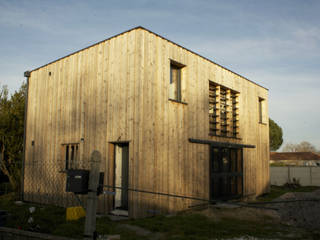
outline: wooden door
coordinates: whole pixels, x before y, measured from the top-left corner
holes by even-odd
[[[243,169],[242,148],[237,148],[216,147],[210,146],[210,170],[209,174],[210,178],[210,200],[224,200],[236,198],[240,198],[243,193]]]

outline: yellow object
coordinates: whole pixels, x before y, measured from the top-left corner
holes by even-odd
[[[77,220],[83,217],[85,217],[86,214],[84,209],[82,208],[84,207],[78,206],[76,207],[70,207],[66,209],[66,220],[68,221]]]

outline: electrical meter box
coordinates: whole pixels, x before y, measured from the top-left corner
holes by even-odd
[[[67,192],[72,192],[76,194],[87,194],[88,192],[89,172],[88,170],[74,169],[70,169],[68,170],[67,171],[66,191]]]
[[[91,173],[87,170],[75,169],[69,169],[67,171],[66,192],[72,192],[76,194],[86,194],[90,191],[88,189],[89,177],[89,173]],[[104,173],[100,171],[99,178],[99,185],[97,188],[97,195],[98,195],[102,194],[103,190],[104,178]]]

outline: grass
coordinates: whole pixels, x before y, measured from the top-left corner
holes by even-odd
[[[170,217],[158,216],[150,218],[140,219],[132,221],[131,224],[139,226],[155,232],[163,232],[163,239],[174,240],[183,239],[187,240],[200,239],[206,240],[215,238],[216,239],[224,239],[247,236],[263,238],[264,239],[274,238],[281,239],[293,239],[291,235],[294,233],[294,239],[311,239],[313,238],[312,234],[300,229],[273,223],[246,221],[227,218],[216,221],[200,214],[191,214],[187,214]]]
[[[110,234],[120,234],[122,240],[129,240],[148,239],[147,237],[139,236],[136,232],[124,228],[119,225],[124,224],[128,224],[141,227],[155,233],[161,233],[161,239],[177,240],[182,239],[190,240],[197,239],[222,239],[247,236],[257,237],[265,239],[271,238],[282,239],[320,239],[320,235],[305,230],[282,225],[269,219],[258,221],[228,217],[225,215],[218,220],[214,218],[207,217],[203,214],[192,212],[194,213],[186,213],[168,217],[166,216],[158,216],[147,218],[114,222],[107,217],[98,218],[96,228],[98,233],[103,235]],[[8,211],[10,214],[7,220],[6,227],[11,227],[26,230],[31,230],[45,233],[75,238],[82,238],[84,226],[84,218],[74,221],[66,221],[65,216],[65,209],[53,206],[44,206],[25,203],[21,205],[14,204],[15,194],[0,195],[0,209]],[[265,195],[258,199],[260,201],[270,201],[287,192],[296,192],[301,191],[306,192],[318,189],[317,187],[303,187],[295,188],[271,186],[271,193]],[[31,214],[29,209],[32,205],[36,207],[35,212]],[[27,222],[31,215],[34,220],[31,224]],[[232,214],[227,216],[233,216]]]
[[[257,198],[257,201],[271,201],[275,199],[288,192],[311,192],[316,190],[320,188],[319,187],[313,186],[298,187],[294,188],[287,186],[271,186],[270,191],[270,193],[265,194]]]
[[[50,234],[74,238],[82,238],[84,229],[84,217],[76,221],[66,221],[66,210],[61,207],[46,205],[40,205],[24,203],[23,205],[18,205],[14,204],[15,196],[14,192],[9,194],[0,196],[0,209],[9,212],[5,227],[17,228],[28,231],[33,231]],[[121,230],[117,228],[117,223],[111,221],[106,217],[97,219],[97,232],[100,234],[120,234],[122,239],[132,240],[143,239],[143,238],[137,236],[134,232],[127,230]],[[35,205],[35,211],[31,214],[29,208]],[[29,217],[33,217],[33,223],[28,223]]]

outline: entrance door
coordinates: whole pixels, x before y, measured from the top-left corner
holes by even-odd
[[[224,200],[236,198],[241,198],[243,191],[243,169],[242,148],[237,148],[216,147],[210,146],[210,174],[209,172],[210,179],[210,200]]]
[[[128,191],[126,190],[128,187],[128,172],[129,154],[129,147],[128,143],[122,143],[120,144],[115,144],[115,158],[114,156],[115,162],[114,181],[116,187],[120,187],[121,189],[116,188],[118,189],[115,190],[114,207],[116,209],[128,210]]]

